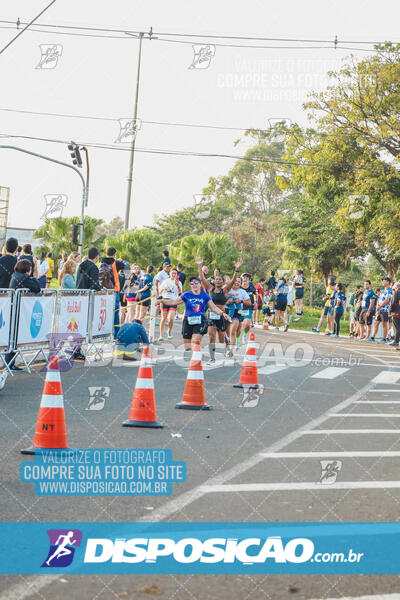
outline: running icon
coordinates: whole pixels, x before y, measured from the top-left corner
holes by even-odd
[[[62,530],[57,529],[55,530],[47,530],[50,542],[50,546],[47,558],[41,566],[42,567],[56,567],[56,568],[69,566],[72,563],[75,551],[75,547],[79,547],[82,539],[82,532],[79,530],[70,530],[66,529]]]

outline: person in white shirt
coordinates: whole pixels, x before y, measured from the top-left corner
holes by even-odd
[[[163,299],[170,300],[177,300],[182,292],[182,287],[177,274],[177,269],[173,268],[171,271],[170,276],[163,281],[159,287],[159,294]],[[176,306],[167,306],[161,303],[161,309],[162,315],[160,325],[160,334],[159,341],[163,341],[166,322],[168,318],[168,340],[172,339],[172,329],[176,313]]]
[[[46,288],[47,278],[47,273],[49,270],[49,264],[46,259],[46,253],[42,252],[38,261],[37,262],[37,276],[40,286],[42,289]]]

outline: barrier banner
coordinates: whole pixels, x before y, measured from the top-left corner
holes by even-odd
[[[21,296],[19,314],[19,321],[17,341],[17,345],[28,344],[48,343],[49,337],[52,327],[54,303],[54,294],[47,296]]]
[[[84,339],[86,339],[87,333],[89,302],[89,295],[64,294],[59,297],[59,323],[58,332],[62,334],[79,334]]]
[[[0,348],[8,347],[9,343],[9,338],[11,322],[11,315],[12,299],[11,295],[5,295],[1,294],[0,297]]]
[[[114,315],[115,293],[110,294],[94,294],[93,314],[92,323],[92,338],[102,336],[106,336],[112,334],[114,319]]]

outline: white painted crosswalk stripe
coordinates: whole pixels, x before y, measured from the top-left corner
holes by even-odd
[[[324,370],[318,372],[311,376],[311,378],[326,379],[333,379],[343,374],[349,370],[349,368],[339,367],[329,367],[325,369],[322,369]]]
[[[378,433],[382,434],[391,433],[398,435],[400,431],[400,429],[395,428],[391,429],[330,429],[326,430],[324,429],[304,431],[303,434],[306,435],[319,435],[348,434],[367,434],[365,433],[373,434]]]
[[[331,413],[330,417],[350,417],[357,418],[359,417],[364,418],[362,417],[380,418],[384,417],[389,418],[400,418],[400,414],[398,413]]]
[[[400,372],[398,371],[381,371],[378,375],[373,378],[372,381],[374,383],[386,384],[390,384],[397,383],[400,378]]]
[[[346,597],[334,598],[326,598],[312,599],[315,600],[400,600],[400,593],[394,593],[392,594],[386,594],[370,595]]]
[[[232,484],[202,486],[202,490],[206,493],[247,492],[282,491],[304,491],[313,490],[311,491],[346,489],[400,489],[400,481],[383,481],[337,481],[328,485],[315,482],[287,482]]]
[[[325,451],[301,452],[293,452],[259,453],[264,458],[276,459],[293,458],[304,458],[327,457],[337,458],[370,457],[389,458],[400,457],[400,451],[383,451],[333,451],[329,452]]]

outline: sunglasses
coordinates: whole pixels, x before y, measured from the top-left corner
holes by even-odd
[[[201,283],[198,281],[194,281],[190,282],[190,284],[191,286],[198,285]]]

